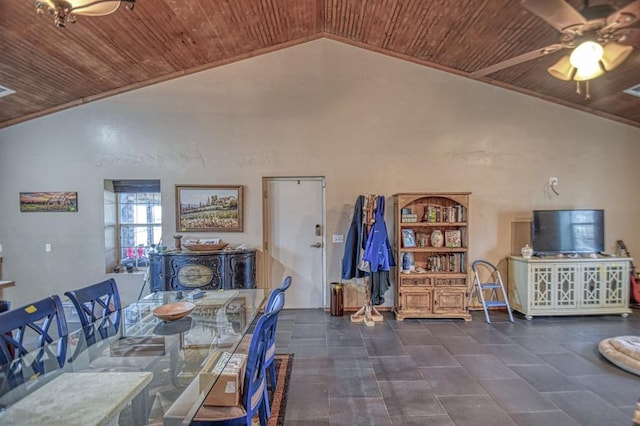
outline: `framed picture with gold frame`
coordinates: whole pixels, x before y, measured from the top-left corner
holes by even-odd
[[[176,185],[176,230],[180,232],[243,232],[243,187],[239,185]]]

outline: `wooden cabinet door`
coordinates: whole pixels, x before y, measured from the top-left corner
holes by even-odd
[[[465,312],[466,300],[466,293],[464,290],[452,289],[436,289],[433,294],[433,313],[439,314],[456,313]]]
[[[400,310],[403,311],[408,311],[417,312],[430,313],[432,309],[432,291],[428,290],[418,291],[406,291],[402,288],[400,295],[400,303],[401,301]]]

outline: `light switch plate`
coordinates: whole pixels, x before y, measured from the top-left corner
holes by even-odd
[[[344,243],[344,236],[342,235],[333,235],[333,243]]]

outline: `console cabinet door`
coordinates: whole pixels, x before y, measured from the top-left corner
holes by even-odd
[[[579,266],[575,264],[558,264],[554,266],[554,274],[555,278],[554,283],[554,300],[553,307],[557,309],[575,309],[578,305],[579,283]]]
[[[554,274],[553,265],[549,264],[536,264],[529,266],[531,267],[530,276],[531,282],[529,288],[531,293],[529,296],[531,310],[532,309],[536,310],[541,309],[553,309],[554,291]]]
[[[233,289],[247,289],[256,287],[256,275],[255,252],[250,253],[230,254],[229,257],[228,271],[229,275],[226,288]]]
[[[611,263],[600,266],[603,276],[603,307],[628,307],[629,293],[628,289],[629,283],[629,266],[628,262],[622,262],[620,263]]]
[[[169,288],[172,290],[188,290],[197,288],[211,290],[224,288],[223,285],[225,273],[224,255],[201,256],[178,256],[170,258],[169,277],[170,275]]]
[[[433,312],[439,314],[447,314],[463,312],[465,311],[466,301],[466,294],[465,290],[458,290],[451,288],[446,289],[438,289],[433,291]]]
[[[412,291],[407,291],[402,288],[400,295],[400,309],[403,313],[418,312],[432,312],[432,290]]]

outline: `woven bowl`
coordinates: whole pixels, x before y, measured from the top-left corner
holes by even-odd
[[[217,244],[197,243],[193,243],[183,242],[182,245],[185,248],[192,251],[210,251],[221,250],[228,246],[229,243],[221,242]]]
[[[159,319],[166,322],[179,320],[185,317],[191,313],[195,309],[195,304],[188,302],[178,302],[162,305],[154,309],[153,314]]]

